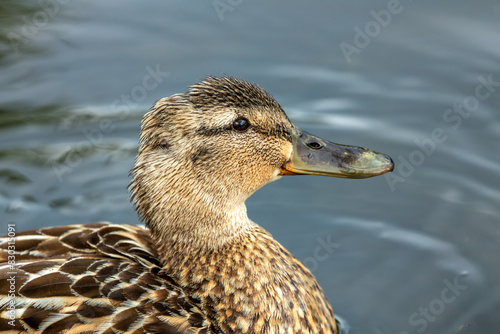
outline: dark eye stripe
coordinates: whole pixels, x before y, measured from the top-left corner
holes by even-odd
[[[253,126],[251,131],[255,131],[257,133],[267,136],[271,136],[285,139],[286,140],[291,142],[292,138],[290,132],[288,128],[284,126],[276,126],[275,128],[271,129],[263,128],[255,126]]]
[[[290,132],[288,127],[279,125],[272,129],[263,128],[258,126],[252,125],[252,131],[266,136],[270,136],[279,137],[287,140],[291,142],[292,140]],[[229,132],[234,130],[232,126],[226,127],[220,127],[214,128],[202,127],[197,130],[198,134],[206,136],[211,136]]]
[[[208,136],[217,135],[232,130],[232,127],[224,127],[212,128],[202,127],[197,130],[197,133],[201,135]]]

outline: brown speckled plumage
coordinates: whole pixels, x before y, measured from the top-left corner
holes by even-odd
[[[262,89],[244,81],[228,77],[210,77],[190,87],[188,92],[159,100],[143,120],[139,150],[130,187],[133,203],[148,229],[106,223],[57,227],[18,233],[16,237],[16,326],[9,325],[8,296],[10,271],[6,263],[8,238],[0,239],[0,333],[324,333],[338,333],[333,313],[322,290],[309,270],[260,227],[248,219],[244,202],[257,189],[280,177],[280,168],[289,160],[292,148],[290,132],[294,127],[276,101]],[[230,125],[240,117],[247,118],[252,126],[245,132],[235,131]]]

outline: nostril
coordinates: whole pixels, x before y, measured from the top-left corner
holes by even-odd
[[[317,142],[310,142],[306,144],[309,148],[316,150],[322,149],[323,145]]]

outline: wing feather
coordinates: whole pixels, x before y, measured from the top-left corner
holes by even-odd
[[[209,333],[210,323],[199,300],[188,297],[172,278],[161,274],[161,265],[147,230],[138,227],[102,223],[89,225],[72,225],[21,232],[15,236],[15,251],[16,267],[8,266],[9,247],[9,237],[0,238],[0,333],[130,333]],[[13,299],[15,303],[15,313],[14,322],[9,308]]]

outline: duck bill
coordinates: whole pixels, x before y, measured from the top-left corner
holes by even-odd
[[[301,174],[326,176],[346,178],[367,178],[387,173],[394,169],[394,164],[392,160],[389,156],[360,147],[339,144],[324,140],[318,137],[294,127],[292,134],[293,151],[291,155],[290,160],[281,167],[281,175],[301,175]]]

